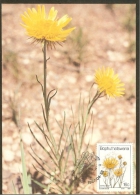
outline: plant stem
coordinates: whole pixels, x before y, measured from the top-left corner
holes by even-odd
[[[44,118],[46,125],[47,128],[51,139],[51,142],[55,150],[55,154],[57,154],[57,149],[55,141],[53,136],[50,130],[49,123],[49,112],[50,102],[49,102],[52,97],[53,97],[52,95],[50,99],[49,96],[50,93],[49,92],[47,96],[47,62],[49,58],[47,60],[46,57],[46,46],[47,42],[45,39],[44,44],[43,52],[44,62],[44,70],[43,68],[44,74],[44,80],[43,93],[44,103],[45,107]],[[56,156],[57,158],[57,155]]]
[[[46,115],[47,120],[48,118],[47,103],[46,101],[47,89],[46,90],[47,82],[46,84],[47,78],[47,67],[46,52],[46,39],[44,42],[43,54],[44,60],[44,88],[43,92],[44,100]]]
[[[86,112],[86,113],[83,119],[81,129],[80,136],[80,140],[78,150],[78,155],[80,155],[80,152],[82,147],[83,141],[82,137],[84,137],[84,129],[86,128],[86,124],[90,113],[91,108],[97,99],[101,96],[102,92],[100,94],[97,90],[97,92],[91,102],[89,102]]]

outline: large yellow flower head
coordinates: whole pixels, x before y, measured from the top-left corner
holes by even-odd
[[[106,158],[103,162],[103,166],[107,169],[114,169],[118,164],[118,160],[116,158],[110,157],[111,158]]]
[[[108,97],[118,97],[123,95],[124,94],[124,90],[125,90],[123,86],[125,85],[122,83],[121,83],[120,79],[119,79],[117,74],[114,74],[114,70],[113,69],[108,67],[108,68],[103,67],[98,69],[97,68],[95,75],[95,81],[98,86],[100,92],[104,92]]]
[[[69,15],[64,15],[62,18],[58,19],[56,18],[57,14],[57,10],[54,9],[54,7],[51,8],[48,15],[46,15],[45,8],[44,6],[37,5],[37,9],[33,8],[32,9],[28,8],[26,13],[25,11],[24,14],[21,15],[21,18],[24,24],[21,24],[26,30],[27,35],[33,38],[37,41],[42,41],[46,40],[49,46],[53,45],[57,42],[58,43],[65,41],[67,36],[76,28],[74,27],[66,30],[62,29],[73,19],[67,16]]]

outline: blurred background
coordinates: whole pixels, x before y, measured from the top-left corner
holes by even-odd
[[[135,163],[135,146],[136,124],[136,53],[136,15],[135,4],[45,4],[47,14],[53,5],[58,11],[58,17],[68,14],[73,19],[67,27],[77,27],[62,45],[63,46],[56,45],[56,49],[47,51],[47,56],[51,58],[48,62],[48,69],[47,86],[49,90],[56,88],[58,92],[52,102],[50,114],[60,121],[65,110],[67,120],[71,122],[71,113],[70,108],[72,106],[76,114],[80,93],[86,98],[91,85],[94,80],[94,74],[96,69],[101,66],[112,67],[125,85],[125,95],[120,98],[112,99],[102,98],[97,101],[92,108],[94,120],[94,126],[92,142],[90,148],[96,151],[96,143],[104,143],[113,142],[120,143],[129,142],[134,143],[134,165]],[[23,140],[25,148],[27,165],[34,177],[43,180],[34,170],[32,166],[33,161],[28,152],[32,143],[38,152],[39,148],[33,139],[27,125],[27,121],[31,125],[38,139],[42,140],[42,136],[34,124],[34,120],[41,124],[43,121],[41,107],[41,103],[43,102],[41,89],[36,80],[35,75],[37,74],[40,81],[43,81],[43,58],[42,47],[40,43],[35,43],[25,35],[25,31],[20,24],[21,20],[20,15],[29,8],[36,8],[36,4],[3,4],[2,7],[2,109],[3,129],[2,133],[3,153],[3,194],[12,193],[12,188],[11,181],[13,180],[20,189],[20,182],[18,176],[21,169],[20,157],[18,123],[20,112],[20,125],[23,135]],[[57,124],[52,120],[55,135],[57,140],[60,134]],[[96,187],[96,183],[94,183],[88,193],[94,190],[97,194]],[[91,137],[90,130],[84,140],[86,144],[89,137]],[[135,165],[134,167],[134,178],[135,176]],[[40,191],[36,188],[36,192]]]

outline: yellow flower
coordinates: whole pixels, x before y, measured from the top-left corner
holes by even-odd
[[[57,10],[54,9],[54,7],[51,8],[48,15],[46,15],[45,8],[43,5],[42,8],[39,4],[37,7],[37,9],[33,8],[32,9],[28,8],[26,13],[25,11],[24,14],[21,15],[21,18],[24,24],[21,24],[26,30],[27,35],[33,38],[37,41],[42,41],[46,40],[48,44],[48,46],[51,46],[55,44],[55,43],[59,43],[65,41],[67,36],[75,29],[75,27],[64,30],[62,29],[73,19],[67,16],[69,15],[64,15],[62,18],[58,19],[56,18],[57,14]]]
[[[115,170],[114,169],[114,174],[118,177],[122,175],[123,173],[122,169],[120,168]]]
[[[122,159],[122,156],[120,155],[117,157],[120,159]]]
[[[118,164],[118,160],[115,158],[106,158],[103,162],[103,166],[108,169],[114,169]]]
[[[103,174],[104,177],[107,177],[108,175],[108,171],[104,171]]]
[[[119,79],[117,74],[114,74],[114,70],[113,69],[108,67],[108,68],[103,67],[96,70],[95,77],[95,81],[99,88],[100,93],[101,92],[103,92],[109,97],[118,97],[123,95],[124,94],[124,90],[125,90],[123,86],[125,85],[122,83],[121,83],[120,79]]]

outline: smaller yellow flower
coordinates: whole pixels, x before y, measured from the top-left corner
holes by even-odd
[[[118,97],[123,95],[124,93],[124,85],[120,80],[117,74],[114,74],[114,70],[112,68],[108,67],[108,68],[103,67],[98,69],[97,68],[95,75],[95,82],[98,86],[100,92],[105,92],[103,93],[109,97]]]
[[[103,177],[107,177],[108,175],[108,171],[104,171],[103,173]]]
[[[114,174],[118,177],[120,177],[123,173],[122,169],[120,168],[115,170],[114,169]]]
[[[127,163],[125,160],[123,163],[124,166],[128,164]]]
[[[118,158],[121,159],[122,159],[122,155],[119,155]]]
[[[118,164],[118,160],[115,158],[106,158],[103,162],[103,166],[108,169],[114,169]]]

